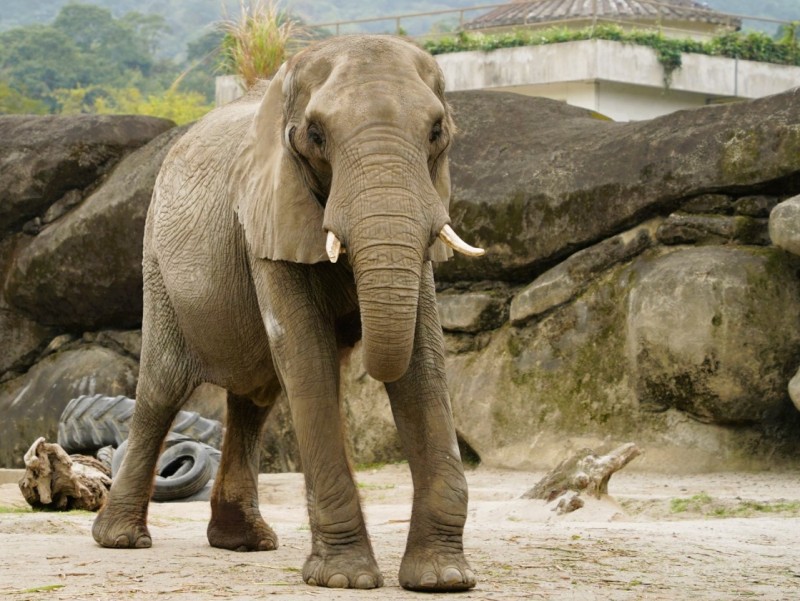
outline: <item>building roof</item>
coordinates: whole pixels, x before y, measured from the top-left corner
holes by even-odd
[[[509,4],[501,6],[465,24],[463,28],[472,30],[545,23],[551,21],[583,20],[594,17],[593,9],[596,5],[596,16],[606,19],[640,21],[653,21],[659,19],[666,21],[690,21],[723,25],[739,29],[740,20],[712,10],[707,5],[691,0],[514,0]]]

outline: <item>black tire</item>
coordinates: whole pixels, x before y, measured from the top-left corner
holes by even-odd
[[[128,437],[129,421],[133,413],[134,401],[124,396],[110,397],[99,395],[84,395],[71,400],[63,411],[59,420],[57,441],[59,445],[68,453],[92,453],[105,446],[117,447]]]
[[[113,456],[115,452],[115,447],[109,445],[99,449],[94,456],[109,469],[109,473],[111,470]]]
[[[155,483],[151,499],[158,502],[171,501],[187,498],[201,491],[216,474],[221,456],[220,451],[206,444],[194,441],[182,435],[171,433],[165,443],[166,449],[159,458],[156,470]],[[124,441],[114,453],[111,466],[112,478],[117,474],[127,451],[127,441]]]
[[[167,501],[189,497],[201,490],[213,476],[211,461],[207,452],[201,444],[191,441],[183,441],[167,449],[160,457],[158,463],[154,489],[151,497],[153,501]]]
[[[86,395],[75,398],[68,403],[61,415],[58,428],[58,443],[68,453],[93,453],[103,446],[111,445],[118,448],[128,436],[129,426],[135,404],[134,400],[124,396],[110,397],[98,394],[90,396]],[[222,438],[222,427],[219,421],[204,418],[194,411],[180,411],[174,421],[171,430],[218,449]]]

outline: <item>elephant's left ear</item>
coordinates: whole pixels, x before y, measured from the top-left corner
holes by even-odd
[[[232,191],[237,197],[237,213],[251,251],[258,258],[311,264],[328,260],[325,248],[325,234],[323,230],[323,208],[316,200],[304,182],[298,166],[285,146],[284,135],[284,112],[285,98],[291,87],[287,64],[284,64],[269,85],[241,147],[233,174]]]

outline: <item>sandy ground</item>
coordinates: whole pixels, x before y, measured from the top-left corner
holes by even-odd
[[[93,514],[82,512],[61,514],[29,512],[15,484],[0,485],[0,596],[9,600],[202,599],[370,599],[453,598],[457,599],[680,600],[731,599],[800,600],[800,473],[733,473],[681,476],[621,472],[612,478],[610,488],[613,499],[591,500],[582,510],[560,517],[544,502],[518,499],[543,475],[482,469],[470,471],[470,510],[465,537],[466,554],[480,580],[474,591],[453,595],[409,593],[398,587],[397,574],[409,522],[411,485],[405,464],[357,473],[374,546],[387,585],[376,591],[343,591],[308,587],[299,574],[310,541],[300,474],[261,475],[260,484],[261,510],[280,537],[281,547],[275,552],[238,553],[209,548],[204,533],[210,510],[205,502],[151,504],[150,526],[155,545],[150,549],[130,551],[102,549],[92,541],[90,530]]]

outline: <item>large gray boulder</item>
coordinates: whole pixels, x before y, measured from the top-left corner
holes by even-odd
[[[800,170],[800,88],[778,95],[753,101],[682,111],[644,122],[616,123],[602,120],[597,114],[552,100],[498,92],[460,92],[449,94],[460,131],[451,150],[452,195],[451,214],[455,227],[469,243],[486,248],[486,256],[477,260],[457,256],[437,266],[437,277],[445,281],[494,279],[526,282],[571,253],[624,230],[650,216],[667,215],[686,201],[713,191],[753,195],[745,188],[778,181]]]
[[[42,324],[80,330],[106,327],[134,327],[141,322],[142,304],[142,242],[145,219],[157,173],[168,150],[185,129],[173,128],[123,159],[99,188],[79,206],[44,229],[19,251],[10,272],[5,291],[9,303]]]
[[[798,411],[800,411],[800,369],[799,369],[792,378],[789,383],[788,387],[788,391],[791,399]]]
[[[652,409],[678,408],[701,420],[722,423],[762,422],[779,413],[786,405],[787,383],[800,361],[800,285],[796,273],[800,263],[776,249],[704,247],[683,249],[663,256],[643,258],[636,265],[638,277],[630,292],[627,304],[627,352],[630,363],[629,369],[640,403]]]
[[[437,299],[438,309],[441,325],[445,331],[473,333],[499,328],[508,319],[508,307],[507,294],[503,291],[467,291],[449,290],[438,295]]]
[[[787,394],[787,384],[796,367],[800,350],[800,291],[793,261],[776,249],[708,248],[676,250],[650,249],[631,263],[612,266],[572,299],[517,327],[508,324],[490,335],[489,343],[471,351],[451,353],[447,359],[448,378],[458,432],[487,465],[510,468],[543,469],[582,447],[605,448],[633,440],[647,451],[639,467],[667,471],[749,468],[766,465],[785,465],[800,453],[800,419]],[[653,361],[666,355],[665,346],[674,355],[668,362]]]
[[[368,375],[364,366],[362,344],[358,343],[352,351],[348,353],[343,363],[341,388],[343,413],[347,422],[346,432],[348,448],[354,463],[359,464],[397,461],[404,458],[401,444],[393,418],[388,397],[383,384],[373,379]]]
[[[3,343],[0,347],[0,376],[11,370],[26,371],[53,336],[53,330],[43,326],[3,306],[0,301],[0,339]]]
[[[138,368],[137,362],[103,347],[89,345],[50,355],[30,369],[26,374],[0,385],[0,414],[3,418],[0,422],[0,465],[8,467],[22,467],[22,456],[28,448],[40,435],[51,441],[56,441],[58,420],[64,408],[70,400],[78,396],[100,393],[110,396],[122,395],[134,397]]]
[[[571,300],[586,289],[595,279],[616,264],[629,260],[651,246],[658,220],[621,234],[611,237],[595,245],[577,252],[540,276],[516,295],[511,302],[510,319],[512,324],[521,325]]]
[[[22,372],[26,370],[34,361],[40,352],[53,336],[54,332],[49,328],[42,326],[20,314],[9,307],[0,291],[0,354],[0,379],[8,379],[6,372],[13,370]],[[17,234],[0,241],[0,274],[6,274],[13,260],[14,250],[21,234]]]
[[[773,244],[796,255],[800,255],[800,196],[795,196],[780,203],[772,209],[769,218],[769,235]]]
[[[93,184],[127,153],[142,146],[174,125],[171,121],[152,117],[95,115],[59,116],[0,115],[0,236],[12,230],[18,230],[29,219],[43,215],[50,206],[70,191],[83,189]]]

